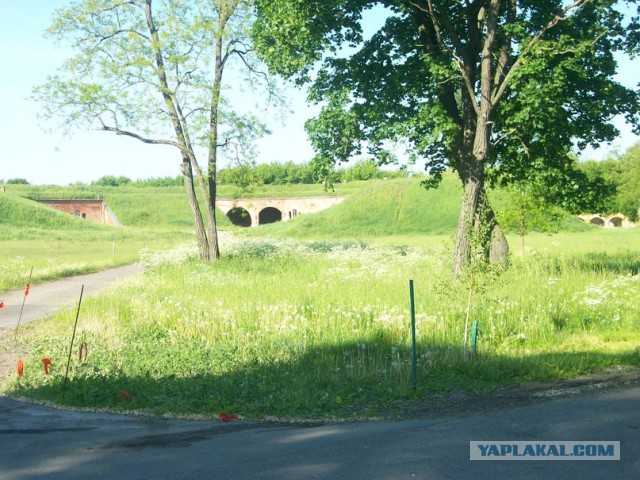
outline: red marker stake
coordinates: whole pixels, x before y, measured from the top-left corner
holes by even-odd
[[[48,358],[43,358],[42,361],[45,375],[49,375],[48,366],[53,365],[51,360]]]
[[[16,342],[17,338],[18,331],[26,299],[29,293],[30,283],[31,278],[32,276],[33,268],[32,266],[29,276],[28,282],[27,282],[23,298],[23,300],[19,316],[18,322],[16,327],[14,339],[14,343]]]

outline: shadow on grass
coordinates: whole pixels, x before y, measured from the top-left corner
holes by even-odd
[[[596,352],[547,353],[527,356],[485,355],[465,359],[458,348],[424,344],[419,345],[417,368],[417,389],[412,388],[411,351],[406,347],[394,348],[389,339],[379,339],[377,344],[355,343],[309,348],[292,356],[286,361],[263,363],[254,362],[223,369],[214,358],[208,361],[203,358],[178,374],[162,373],[151,368],[141,373],[129,373],[126,365],[112,373],[105,373],[108,366],[93,364],[90,357],[86,364],[73,364],[64,399],[61,394],[64,380],[64,361],[55,362],[52,374],[45,377],[40,366],[30,364],[23,377],[9,384],[8,394],[75,407],[122,410],[142,410],[157,414],[195,414],[214,416],[221,412],[236,413],[246,418],[307,419],[397,417],[439,397],[441,393],[485,391],[509,385],[571,377],[594,372],[617,365],[640,365],[640,350],[612,354]]]

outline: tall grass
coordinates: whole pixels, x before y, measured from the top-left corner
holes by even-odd
[[[430,248],[368,244],[358,241],[306,242],[248,239],[226,244],[224,259],[212,265],[194,261],[195,251],[191,245],[169,253],[149,255],[145,274],[120,285],[100,297],[85,302],[77,338],[89,347],[87,362],[74,356],[68,392],[62,402],[60,393],[72,324],[71,312],[26,329],[20,338],[33,349],[24,377],[14,378],[8,389],[10,394],[80,406],[210,415],[225,411],[251,418],[316,418],[389,416],[399,408],[414,406],[440,392],[486,389],[519,382],[569,377],[619,365],[637,365],[640,361],[640,315],[639,276],[632,273],[638,262],[638,251],[610,248],[595,255],[574,255],[568,250],[552,253],[532,249],[516,257],[503,272],[490,272],[477,277],[471,313],[480,326],[477,356],[471,357],[462,350],[469,281],[450,277],[450,255],[442,245],[433,244]],[[407,280],[415,280],[418,341],[418,390],[411,389],[408,296]],[[40,358],[52,358],[53,375],[43,376]],[[640,240],[637,233],[632,236],[636,248]]]
[[[32,283],[36,284],[45,281],[78,274],[88,273],[136,262],[141,251],[148,249],[173,248],[177,244],[191,237],[191,233],[174,229],[154,229],[116,228],[92,223],[15,195],[3,193],[0,198],[0,292],[24,286],[33,267]]]
[[[188,233],[176,232],[161,232],[137,230],[117,230],[87,233],[67,230],[52,230],[24,229],[20,231],[21,239],[8,239],[0,240],[0,292],[24,287],[30,272],[33,268],[32,284],[36,285],[42,282],[80,274],[90,273],[137,262],[141,254],[149,249],[170,249],[192,236]]]

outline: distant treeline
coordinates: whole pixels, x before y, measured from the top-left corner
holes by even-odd
[[[627,150],[623,155],[615,154],[604,160],[583,162],[579,166],[591,178],[600,178],[608,188],[609,194],[605,200],[605,212],[595,212],[610,214],[621,212],[633,221],[640,221],[640,141]]]
[[[370,180],[374,179],[406,177],[408,173],[403,170],[382,170],[371,160],[360,160],[351,166],[333,171],[328,179],[319,176],[315,171],[313,165],[306,163],[295,163],[291,161],[284,163],[257,164],[224,168],[218,171],[218,183],[222,185],[237,185],[243,187],[254,185],[318,184],[325,180],[337,183],[345,181]],[[124,176],[104,176],[90,183],[93,186],[126,187],[156,187],[183,186],[183,176],[154,178],[134,180]],[[12,183],[21,183],[28,184],[27,180],[15,179]],[[73,186],[88,186],[77,181]]]
[[[406,177],[407,173],[402,170],[381,170],[373,160],[360,160],[351,166],[333,171],[328,178],[320,176],[315,170],[313,165],[309,163],[295,163],[291,161],[284,163],[274,163],[232,167],[221,169],[218,173],[219,184],[244,186],[255,185],[316,184],[326,180],[334,182],[365,180]]]

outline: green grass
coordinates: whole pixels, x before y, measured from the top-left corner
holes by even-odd
[[[149,249],[171,248],[193,236],[189,230],[165,229],[116,228],[92,223],[13,194],[3,193],[0,197],[0,286],[0,292],[24,287],[33,268],[32,284],[73,275],[93,272],[136,262],[141,251]]]
[[[471,317],[479,322],[478,356],[471,358],[461,352],[469,281],[450,277],[449,237],[429,237],[429,247],[366,244],[358,241],[292,241],[245,239],[224,246],[225,258],[209,265],[193,260],[193,248],[150,256],[146,273],[84,303],[75,347],[86,341],[90,355],[85,363],[72,354],[70,381],[64,401],[60,396],[73,321],[72,311],[24,329],[19,338],[33,351],[22,378],[13,378],[7,389],[9,394],[81,407],[212,416],[222,411],[250,418],[369,418],[399,414],[442,392],[489,389],[516,383],[572,377],[615,366],[640,364],[640,301],[637,271],[640,231],[608,231],[536,238],[538,245],[514,256],[507,270],[476,275]],[[408,278],[415,280],[418,342],[418,389],[411,389]],[[43,376],[40,358],[52,358],[52,375]],[[604,248],[588,249],[592,238],[609,240]],[[583,251],[573,253],[576,235],[582,235]],[[130,394],[132,402],[122,402],[123,389]]]
[[[455,179],[448,175],[440,189],[426,192],[416,180],[394,180],[338,185],[336,194],[349,192],[349,198],[334,208],[278,224],[236,231],[236,240],[223,246],[223,260],[212,264],[200,264],[190,243],[172,248],[193,238],[188,208],[181,188],[26,188],[42,197],[74,198],[102,194],[127,228],[116,229],[88,223],[8,193],[0,195],[0,250],[0,290],[23,287],[31,267],[35,267],[33,283],[144,259],[148,266],[145,273],[84,302],[66,396],[60,397],[74,316],[72,310],[22,329],[18,340],[32,351],[22,378],[14,377],[6,387],[9,394],[81,407],[183,414],[214,415],[222,411],[250,418],[368,418],[400,414],[445,391],[490,389],[516,383],[572,377],[614,366],[640,364],[640,306],[639,301],[640,229],[610,230],[591,228],[565,220],[556,235],[529,234],[521,251],[519,236],[509,236],[513,259],[505,271],[476,273],[471,317],[480,323],[478,355],[472,358],[462,351],[469,282],[467,277],[451,278],[452,233],[456,223],[461,192]],[[411,389],[408,296],[408,279],[415,280],[418,336],[418,389]],[[273,197],[321,194],[321,186],[283,186],[253,193]],[[85,341],[89,352],[86,363],[78,358],[76,348]],[[42,374],[42,357],[53,361],[49,377]],[[291,237],[304,240],[280,240],[273,237]]]
[[[323,238],[363,238],[376,239],[380,237],[438,235],[445,235],[455,231],[463,192],[460,183],[453,174],[446,174],[439,188],[428,190],[420,185],[421,179],[399,179],[373,182],[353,192],[343,202],[332,208],[312,215],[301,215],[287,222],[265,225],[247,232],[248,235],[259,236],[287,237],[300,239]],[[558,229],[567,231],[587,231],[591,229],[577,219],[567,215],[559,222]],[[508,199],[503,192],[492,192],[491,197],[496,196],[498,208],[503,208]]]
[[[400,179],[371,183],[368,187],[353,193],[345,200],[336,206],[312,215],[303,215],[287,222],[261,226],[257,235],[287,236],[297,238],[352,238],[410,234],[444,234],[456,226],[461,191],[453,181],[446,181],[438,190],[426,190],[420,186],[419,180]]]

